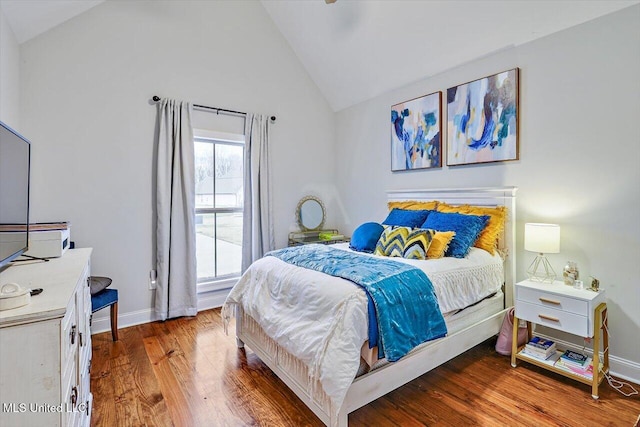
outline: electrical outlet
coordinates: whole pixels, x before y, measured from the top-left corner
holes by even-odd
[[[157,271],[153,269],[151,271],[150,269],[149,280],[149,290],[155,290],[157,287]]]

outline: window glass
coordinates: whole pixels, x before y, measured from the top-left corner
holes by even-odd
[[[244,142],[228,141],[206,138],[195,138],[196,224],[196,244],[198,283],[205,283],[240,275],[242,251],[243,203],[244,191]]]
[[[242,207],[243,203],[243,146],[227,144],[216,144],[215,147],[215,196],[214,205],[219,208],[236,207]]]

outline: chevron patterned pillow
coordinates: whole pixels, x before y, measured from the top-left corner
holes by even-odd
[[[411,231],[411,227],[393,226],[383,226],[385,227],[376,245],[374,253],[375,255],[379,255],[393,257],[402,257],[404,252],[404,247],[406,239]]]
[[[376,245],[374,254],[379,255],[393,257],[400,257],[423,260],[427,259],[430,255],[435,258],[439,258],[446,249],[446,245],[439,255],[427,253],[437,233],[435,230],[405,227],[399,226],[384,226],[384,230],[381,235]],[[454,233],[450,233],[449,241]]]
[[[403,251],[403,257],[409,259],[414,259],[423,260],[427,259],[427,253],[430,246],[436,233],[434,230],[415,228],[406,236]]]

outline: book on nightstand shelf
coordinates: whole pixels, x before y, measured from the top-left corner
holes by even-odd
[[[553,354],[555,354],[556,348],[556,343],[553,341],[545,339],[538,337],[534,337],[525,345],[524,352],[531,356],[536,357],[542,359],[547,359]]]
[[[556,368],[567,371],[584,378],[590,380],[593,378],[593,361],[591,357],[587,356],[587,358],[585,362],[585,366],[579,367],[563,361],[562,357],[557,360],[554,365]],[[600,363],[600,368],[601,370],[604,364]]]
[[[586,355],[576,352],[570,350],[566,350],[561,356],[560,359],[565,366],[571,366],[579,368],[586,368],[591,358]]]

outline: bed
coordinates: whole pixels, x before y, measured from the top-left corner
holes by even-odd
[[[395,362],[377,358],[375,350],[366,345],[366,298],[363,290],[353,291],[356,285],[338,283],[345,280],[299,267],[275,265],[281,260],[263,259],[244,274],[252,277],[241,279],[243,289],[233,289],[223,309],[223,316],[228,321],[231,312],[235,312],[236,339],[239,347],[248,346],[327,426],[347,426],[349,413],[403,385],[498,333],[507,307],[511,306],[515,268],[515,187],[494,188],[440,189],[401,191],[389,191],[386,196],[389,202],[412,200],[417,201],[439,200],[450,205],[468,205],[490,207],[505,206],[507,210],[503,231],[498,239],[498,258],[501,265],[499,283],[485,286],[479,282],[478,301],[463,307],[449,307],[443,312],[448,331],[446,336],[421,344]],[[314,322],[298,325],[284,324],[279,314],[282,308],[300,303],[297,296],[284,301],[279,308],[270,312],[263,305],[281,291],[286,296],[286,285],[277,284],[265,291],[266,284],[275,281],[273,271],[280,271],[286,269],[276,275],[287,277],[293,282],[305,281],[305,292],[315,292],[315,287],[326,287],[345,294],[334,297],[350,301],[340,308],[340,316],[344,315],[346,319],[335,328],[347,338],[332,332],[329,340],[317,341],[313,328]],[[466,257],[472,260],[483,251],[479,249]],[[253,301],[245,295],[263,294]],[[470,264],[469,268],[477,276],[477,268]],[[316,326],[323,328],[323,319],[319,319]],[[447,306],[446,296],[441,296],[443,306]],[[322,353],[320,363],[313,355]],[[438,274],[434,273],[434,283],[439,281]],[[334,250],[348,250],[345,245]],[[324,346],[322,352],[317,351],[319,345]],[[317,311],[322,314],[321,305]]]

